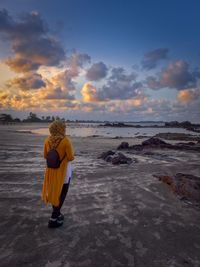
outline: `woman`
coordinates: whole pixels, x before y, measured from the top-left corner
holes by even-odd
[[[48,160],[48,158],[50,151],[54,150],[58,156],[60,160],[60,167],[46,167],[43,184],[42,193],[42,198],[45,203],[51,203],[53,208],[52,215],[47,226],[51,228],[62,226],[64,218],[60,211],[63,204],[68,191],[71,175],[71,166],[70,161],[74,160],[74,155],[71,143],[69,139],[65,135],[66,126],[64,122],[57,120],[50,124],[49,128],[50,136],[45,140],[44,145],[44,158]]]

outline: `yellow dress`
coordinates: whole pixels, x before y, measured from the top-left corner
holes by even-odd
[[[59,198],[61,193],[64,180],[66,173],[67,166],[67,162],[70,161],[74,160],[74,155],[72,145],[70,141],[67,137],[66,138],[65,136],[56,149],[59,154],[61,160],[62,158],[63,160],[59,168],[55,169],[46,167],[44,177],[42,192],[42,200],[46,203],[50,203],[55,206],[59,206]],[[48,142],[48,138],[46,138],[44,144],[44,158],[46,159],[47,154],[50,148]]]

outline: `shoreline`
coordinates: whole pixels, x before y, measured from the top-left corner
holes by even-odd
[[[138,139],[149,138],[154,136],[157,137],[162,138],[166,140],[188,140],[195,141],[200,138],[200,133],[186,130],[180,131],[182,128],[157,127],[143,127],[140,129],[145,129],[147,128],[152,129],[152,131],[142,132],[143,131],[137,132],[132,132],[132,133],[127,130],[127,136],[125,133],[127,128],[118,131],[116,126],[109,129],[109,127],[96,127],[75,127],[69,128],[71,134],[67,135],[71,138],[73,137],[82,138],[97,138],[120,139],[125,139],[123,138],[132,139],[136,138]],[[49,123],[18,123],[6,125],[0,124],[0,130],[5,131],[17,132],[21,133],[34,134],[44,136],[48,135],[48,130]],[[100,131],[98,130],[104,128],[110,130],[104,131]],[[159,129],[166,129],[166,131],[160,131],[159,133]],[[157,129],[158,131],[153,132],[153,128],[154,129]],[[88,136],[84,134],[88,132]],[[115,128],[114,132],[111,130]],[[121,127],[117,128],[120,129]],[[80,135],[77,134],[80,133]]]

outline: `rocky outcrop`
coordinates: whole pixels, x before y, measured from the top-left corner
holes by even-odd
[[[127,158],[124,154],[120,153],[116,153],[113,157],[111,161],[112,163],[112,164],[116,165],[123,164],[130,164],[132,163],[132,159],[128,157]]]
[[[200,127],[189,127],[187,128],[186,129],[186,130],[191,131],[198,133],[200,133]]]
[[[106,160],[107,157],[110,156],[114,155],[116,153],[110,150],[106,152],[104,152],[98,157],[105,160]]]
[[[167,132],[169,133],[159,133],[154,136],[154,137],[159,138],[161,138],[167,140],[171,140],[188,141],[197,141],[199,140],[199,136],[189,134],[181,133],[173,133]]]
[[[200,152],[200,147],[199,143],[190,142],[184,143],[182,143],[170,144],[158,138],[154,137],[152,137],[142,142],[142,144],[130,146],[129,143],[125,142],[123,142],[119,145],[117,149],[120,150],[132,150],[141,151],[145,149],[149,149],[151,148],[158,149],[163,148],[161,149],[166,149],[185,150],[191,150],[195,151]]]
[[[153,175],[161,181],[169,185],[172,191],[182,198],[188,200],[198,202],[200,205],[200,177],[195,176],[190,174],[177,173],[175,176],[159,175]]]
[[[130,148],[129,147],[129,143],[127,142],[123,142],[118,146],[117,150],[126,149]]]
[[[112,151],[106,151],[108,152],[104,152],[100,155],[99,159],[100,158],[106,161],[107,162],[109,162],[113,164],[113,165],[126,164],[130,164],[134,161],[131,158],[127,157],[122,153],[118,152],[116,153]]]
[[[142,146],[164,146],[162,145],[166,146],[168,144],[162,140],[158,138],[153,137],[151,138],[150,138],[142,142]]]

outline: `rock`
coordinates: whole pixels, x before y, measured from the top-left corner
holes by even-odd
[[[114,158],[110,155],[108,155],[104,160],[107,162],[112,162],[112,158]]]
[[[172,133],[169,132],[165,133],[159,133],[154,136],[154,137],[159,138],[161,138],[167,140],[173,140],[188,141],[195,141],[199,140],[199,137],[195,135],[188,134],[182,133]]]
[[[186,130],[191,131],[198,133],[200,133],[200,128],[198,127],[187,127]]]
[[[112,164],[116,165],[121,164],[130,164],[132,163],[132,159],[128,157],[127,158],[124,154],[120,153],[118,153],[114,155],[112,159]]]
[[[167,184],[171,187],[172,191],[178,195],[183,199],[187,199],[188,200],[198,202],[200,205],[200,177],[195,176],[190,174],[177,173],[175,176],[155,175],[158,179]]]
[[[116,153],[110,150],[106,152],[104,152],[98,157],[104,159],[105,160],[108,156],[113,155]]]
[[[151,138],[146,140],[142,142],[142,145],[145,146],[162,146],[168,144],[162,140],[158,138],[153,137]]]
[[[122,164],[130,164],[134,161],[131,158],[127,157],[123,154],[119,152],[117,153],[116,153],[112,151],[106,151],[108,152],[104,152],[100,155],[99,159],[100,158],[106,161],[106,162],[110,162],[115,165]]]
[[[144,147],[141,145],[135,145],[128,147],[133,150],[140,151],[142,151]]]
[[[152,148],[157,149],[155,148],[161,149],[159,148],[166,149],[185,150],[191,150],[195,151],[200,152],[200,148],[199,144],[200,143],[196,144],[193,142],[181,143],[177,143],[173,145],[164,141],[160,139],[155,137],[152,137],[142,142],[142,144],[138,145],[128,146],[130,145],[126,142],[123,142],[119,145],[117,149],[119,150],[122,149],[128,149],[130,152],[130,150],[143,151],[144,149],[148,149]]]
[[[192,146],[196,144],[193,142],[188,142],[187,144]]]
[[[117,150],[128,149],[129,147],[129,143],[127,142],[123,142],[118,146]]]

